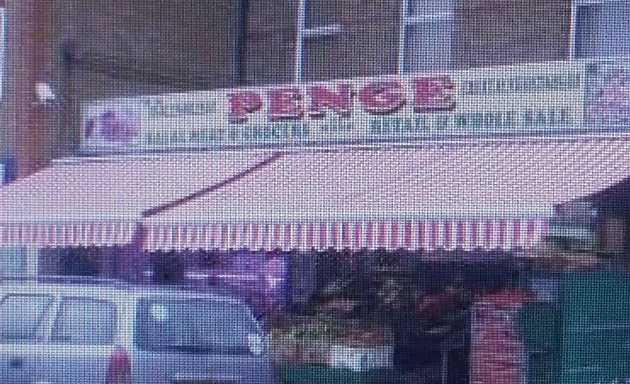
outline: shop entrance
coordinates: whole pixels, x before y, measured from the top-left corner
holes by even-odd
[[[373,382],[465,384],[469,377],[470,307],[480,297],[515,288],[519,280],[519,268],[511,254],[496,252],[443,252],[438,255],[404,251],[391,252],[379,251],[345,252],[329,251],[310,255],[310,259],[315,266],[314,289],[307,301],[291,307],[291,312],[269,315],[269,323],[276,340],[276,359],[285,369],[285,381],[298,383],[307,380],[299,373],[319,376],[334,381],[334,370],[327,372],[323,367],[331,367],[357,373],[355,379]],[[307,273],[293,270],[292,275],[306,277]],[[303,371],[297,372],[295,367],[303,367]],[[301,268],[311,269],[302,263]]]

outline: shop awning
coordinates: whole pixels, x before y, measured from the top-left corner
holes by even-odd
[[[0,246],[32,246],[47,247],[120,245],[132,243],[138,233],[138,225],[146,211],[185,201],[220,185],[224,182],[237,179],[263,165],[274,156],[270,153],[246,154],[231,152],[216,152],[212,153],[158,155],[139,158],[76,159],[59,162],[30,176],[0,188]]]
[[[147,217],[144,222],[147,231],[146,246],[147,250],[168,249],[217,249],[222,250],[248,248],[253,250],[294,249],[397,249],[452,250],[529,248],[537,244],[545,233],[555,205],[591,194],[630,177],[630,141],[610,139],[583,139],[572,141],[543,141],[434,145],[372,150],[350,150],[285,153],[267,166],[219,189],[181,205]]]

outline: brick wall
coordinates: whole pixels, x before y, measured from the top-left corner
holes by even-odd
[[[458,9],[457,36],[455,46],[455,66],[461,68],[567,59],[568,55],[568,48],[571,6],[570,0],[528,0],[524,1],[510,0],[463,1]]]
[[[77,149],[79,137],[79,105],[82,100],[87,100],[153,93],[173,92],[234,86],[236,73],[236,26],[234,22],[238,2],[230,0],[115,0],[111,1],[89,0],[6,0],[7,20],[6,84],[2,108],[5,124],[1,128],[3,151],[18,156],[19,172],[22,177],[47,164],[51,158],[66,155]],[[60,98],[59,108],[45,108],[32,104],[35,100],[34,86],[41,81],[52,83]],[[63,45],[72,58],[72,67],[64,65],[62,51]]]
[[[79,107],[80,101],[122,96],[230,87],[238,84],[237,51],[239,0],[6,0],[8,15],[6,88],[2,108],[5,123],[1,128],[4,150],[18,154],[22,175],[47,163],[50,158],[69,154],[78,148]],[[459,0],[454,58],[457,68],[535,61],[563,59],[567,56],[570,7],[570,0]],[[399,42],[401,0],[310,0],[309,26],[340,24],[341,32],[332,36],[309,38],[304,47],[304,81],[390,74],[396,72]],[[246,84],[266,84],[290,82],[293,78],[296,43],[297,0],[248,0],[249,6],[243,68]],[[57,87],[61,103],[58,109],[43,109],[34,105],[34,83],[47,80]],[[72,59],[72,66],[65,65],[62,59],[62,46]]]
[[[373,76],[396,73],[397,65],[400,11],[400,2],[396,1],[328,0],[311,0],[311,8],[307,20],[312,19],[311,27],[339,23],[342,29],[340,35],[328,37],[314,37],[307,40],[305,45],[304,74],[304,80],[314,80],[363,76]]]
[[[297,0],[250,0],[247,36],[247,46],[245,58],[246,62],[246,78],[248,84],[265,84],[290,82],[292,79],[296,42],[297,8]]]
[[[154,90],[181,90],[219,87],[233,85],[235,76],[236,30],[235,22],[236,1],[224,0],[203,1],[197,0],[110,1],[82,1],[74,0],[70,22],[71,34],[77,41],[78,66],[82,71],[78,72],[76,81],[83,86],[77,88],[77,98],[89,99],[128,94],[139,94]],[[105,76],[96,76],[89,73],[97,73]]]
[[[58,154],[58,115],[55,111],[36,104],[35,83],[43,81],[54,81],[58,75],[57,64],[55,57],[54,42],[59,34],[61,23],[51,23],[50,20],[60,18],[60,10],[52,1],[30,0],[6,0],[6,14],[5,80],[3,87],[2,113],[3,123],[0,129],[0,134],[3,138],[3,151],[17,156],[18,164],[18,174],[22,175],[46,165],[49,159]]]
[[[398,41],[398,25],[400,6],[399,1],[325,0],[310,0],[309,11],[306,18],[307,27],[339,24],[342,28],[341,32],[332,36],[314,37],[305,40],[304,51],[303,81],[395,73],[396,69]],[[293,78],[295,58],[298,2],[286,0],[251,0],[248,36],[247,62],[248,82],[252,84],[265,84],[291,82]]]

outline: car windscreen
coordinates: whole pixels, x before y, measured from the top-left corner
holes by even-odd
[[[46,295],[24,294],[11,294],[3,297],[0,301],[0,342],[28,341],[36,339],[36,332],[44,317],[46,312],[53,300],[52,296]]]
[[[141,350],[168,351],[187,353],[210,353],[243,354],[249,353],[248,342],[249,338],[260,333],[260,329],[248,308],[244,305],[230,302],[205,299],[141,299],[137,310],[135,334],[135,343]]]

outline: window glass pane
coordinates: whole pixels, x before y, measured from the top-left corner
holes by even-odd
[[[581,58],[608,56],[622,56],[630,54],[630,2],[624,1],[614,1],[597,4],[586,5],[578,7],[576,18],[576,56]]]
[[[344,78],[391,74],[396,72],[400,33],[398,26],[400,19],[397,8],[393,7],[387,2],[351,2],[334,0],[309,0],[308,4],[310,16],[314,20],[303,42],[302,81],[317,81]]]
[[[247,24],[245,63],[246,80],[247,84],[256,85],[277,84],[290,82],[293,78],[296,42],[297,0],[276,0],[272,2],[260,0],[249,0],[249,7],[250,17]]]
[[[599,5],[590,5],[588,6],[581,6],[577,8],[576,23],[576,55],[579,57],[587,57],[592,56],[596,53],[597,34],[597,21],[601,8]]]
[[[347,11],[348,4],[345,2],[337,0],[307,0],[306,4],[305,27],[308,28],[327,26],[341,22],[343,14]]]
[[[86,298],[67,298],[62,301],[57,319],[56,319],[51,339],[55,342],[60,342],[78,344],[109,344],[113,342],[116,324],[114,304],[101,300],[94,300]]]
[[[412,72],[424,70],[436,70],[449,69],[451,66],[452,37],[453,21],[450,20],[446,21],[426,22],[409,25],[406,32],[404,72]]]
[[[52,297],[45,295],[8,295],[0,303],[0,340],[4,341],[25,340],[31,340],[35,338],[37,328],[44,317],[46,310],[52,301]]]
[[[191,313],[191,320],[198,325],[197,330],[201,338],[202,345],[209,345],[232,348],[247,346],[247,336],[256,332],[251,317],[243,306],[221,304],[208,302],[204,302]]]
[[[392,29],[386,26],[369,26],[364,28],[349,29],[336,36],[331,36],[307,39],[304,44],[303,81],[318,81],[367,76],[377,76],[395,73],[398,48],[398,34]]]
[[[248,352],[247,335],[256,334],[259,330],[251,314],[245,306],[235,304],[205,300],[141,300],[139,308],[135,339],[137,345],[144,349],[155,350],[173,350],[187,351],[193,349],[200,352],[209,352],[222,351],[238,353],[244,353]]]
[[[421,15],[426,15],[431,14],[453,12],[454,6],[454,1],[450,0],[408,0],[407,9],[407,13],[412,16]]]
[[[345,63],[346,59],[349,55],[339,56],[335,54],[340,52],[341,43],[339,38],[334,38],[328,37],[326,38],[309,39],[304,42],[303,77],[303,81],[321,81],[342,78],[347,78],[354,77],[358,68]]]
[[[247,45],[247,80],[248,84],[255,85],[278,84],[290,82],[293,76],[293,71],[295,52],[295,36],[288,36],[280,34],[270,34],[261,36],[255,35],[250,38]]]
[[[0,247],[0,275],[8,277],[18,275],[24,275],[27,271],[27,260],[25,247]]]

